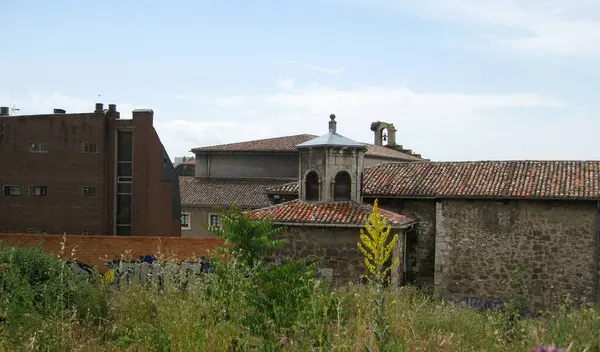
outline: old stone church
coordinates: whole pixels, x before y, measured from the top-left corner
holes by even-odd
[[[208,236],[202,229],[206,223],[219,224],[217,207],[234,203],[251,210],[251,216],[272,219],[276,224],[286,225],[288,243],[282,254],[292,257],[315,255],[323,259],[323,270],[339,280],[353,280],[365,271],[356,243],[376,198],[382,214],[400,237],[394,254],[402,263],[393,274],[395,285],[414,284],[431,288],[439,296],[475,296],[487,299],[510,297],[512,289],[510,279],[512,270],[520,269],[524,277],[527,292],[536,302],[557,300],[565,296],[595,300],[599,297],[600,259],[600,161],[497,161],[431,162],[395,143],[395,129],[392,124],[373,122],[374,144],[356,142],[337,133],[335,115],[329,120],[329,132],[321,136],[302,135],[193,149],[196,154],[195,177],[181,177],[181,196],[185,219],[182,226],[191,236]],[[382,143],[387,138],[387,147]]]

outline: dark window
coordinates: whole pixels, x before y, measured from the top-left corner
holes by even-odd
[[[83,149],[84,153],[97,153],[98,151],[97,144],[95,143],[91,143],[85,142],[87,143],[83,143]]]
[[[83,195],[87,197],[97,196],[97,191],[96,187],[84,186],[83,189]]]
[[[131,162],[128,162],[124,163],[118,163],[118,168],[117,172],[118,176],[132,176],[132,164]]]
[[[131,236],[131,234],[132,230],[131,225],[117,225],[117,236]]]
[[[47,153],[48,151],[48,144],[46,143],[30,143],[29,150],[30,148],[30,152],[37,153]]]
[[[185,229],[191,228],[190,227],[190,222],[189,224],[190,217],[189,213],[182,213],[181,216],[181,227]]]
[[[351,179],[349,174],[345,171],[341,171],[336,174],[334,181],[335,181],[334,190],[334,200],[339,201],[345,201],[351,199]]]
[[[306,192],[306,200],[313,201],[319,200],[319,177],[316,172],[312,171],[307,174],[305,182]]]
[[[31,186],[29,189],[29,194],[32,196],[46,196],[47,194],[47,187],[45,186]]]
[[[132,192],[132,183],[118,183],[117,186],[117,193],[120,194],[131,194]]]
[[[117,194],[117,206],[118,210],[117,219],[117,225],[131,225],[132,215],[131,208],[132,200],[132,196],[129,194]]]
[[[221,227],[221,223],[219,215],[210,214],[210,225],[216,227],[220,228]]]
[[[118,161],[132,161],[133,147],[133,132],[129,131],[119,131],[118,134],[118,153],[117,151],[118,157]]]
[[[4,186],[4,195],[7,196],[21,196],[22,192],[21,186]]]

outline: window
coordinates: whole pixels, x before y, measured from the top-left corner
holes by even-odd
[[[83,189],[83,195],[87,197],[97,196],[97,191],[96,187],[84,186]]]
[[[84,153],[97,153],[98,151],[97,144],[95,143],[85,142],[87,143],[83,143],[83,149]]]
[[[351,179],[349,174],[345,171],[341,171],[336,174],[334,181],[335,182],[334,187],[334,200],[339,201],[346,201],[351,199]]]
[[[190,214],[186,212],[183,212],[181,215],[181,228],[187,230],[191,229],[190,222]]]
[[[30,148],[30,152],[37,153],[47,153],[48,151],[48,144],[46,143],[30,143],[29,150]]]
[[[7,196],[21,196],[22,192],[21,191],[21,186],[4,186],[4,195]]]
[[[117,225],[127,225],[131,226],[132,222],[132,194],[117,194],[117,210],[118,208],[117,217]]]
[[[47,187],[45,186],[30,186],[29,189],[29,195],[32,196],[46,196],[47,194]]]
[[[216,214],[210,214],[209,217],[210,226],[221,228],[221,225],[220,216]]]
[[[117,137],[117,141],[118,145],[117,149],[117,161],[132,161],[133,151],[133,132],[129,131],[119,131]]]
[[[307,174],[305,182],[306,192],[306,200],[311,201],[315,201],[319,199],[319,178],[316,172],[312,171]]]

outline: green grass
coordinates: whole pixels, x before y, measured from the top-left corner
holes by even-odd
[[[164,283],[160,288],[156,281],[119,290],[108,288],[99,280],[82,281],[74,276],[64,262],[36,248],[0,248],[0,278],[2,286],[1,310],[4,320],[0,325],[0,342],[5,351],[289,351],[378,351],[374,333],[376,287],[349,285],[332,289],[312,276],[313,265],[300,262],[287,264],[282,267],[268,266],[268,272],[258,266],[252,269],[234,262],[215,262],[215,273],[191,278],[185,291],[177,283],[176,265],[167,261],[162,262]],[[517,319],[511,323],[508,314],[481,312],[438,301],[412,287],[384,289],[384,319],[390,338],[389,351],[530,351],[533,346],[554,344],[572,351],[596,351],[600,345],[600,310],[585,308],[547,312],[537,319]]]

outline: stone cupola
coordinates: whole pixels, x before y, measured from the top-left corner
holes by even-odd
[[[366,145],[343,136],[337,133],[337,125],[336,116],[331,114],[329,124],[329,133],[300,144],[296,146],[300,153],[299,164],[299,199],[309,201],[351,201],[362,202],[361,190],[362,176],[364,164],[364,154],[366,150]]]

